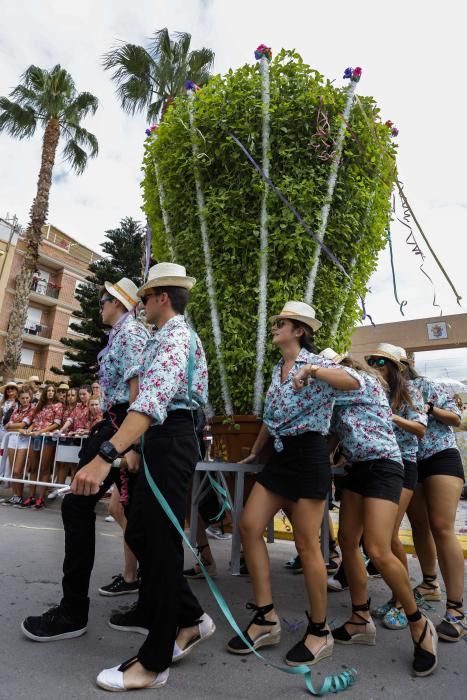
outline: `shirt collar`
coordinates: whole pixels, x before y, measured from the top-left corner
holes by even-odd
[[[169,319],[164,325],[163,325],[161,329],[155,331],[155,335],[167,332],[176,327],[182,325],[186,325],[186,321],[184,315],[179,314]]]

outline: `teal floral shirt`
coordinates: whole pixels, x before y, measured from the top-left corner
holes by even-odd
[[[419,440],[418,460],[426,459],[446,449],[457,448],[454,432],[452,427],[439,422],[432,414],[428,414],[428,419],[427,430],[423,438]],[[422,393],[424,404],[431,403],[436,407],[449,411],[460,417],[461,413],[453,398],[447,394],[443,387],[436,382],[425,377],[419,377],[411,381]]]
[[[361,389],[351,392],[340,392],[336,398],[335,406],[332,418],[331,430],[340,440],[343,453],[349,462],[370,461],[378,459],[390,459],[402,464],[401,453],[393,430],[392,413],[384,388],[380,381],[372,375],[365,373],[360,373]]]
[[[311,379],[308,385],[299,391],[295,390],[292,383],[294,375],[307,363],[329,368],[336,368],[347,372],[362,384],[360,377],[354,370],[342,367],[302,348],[299,353],[292,368],[284,382],[281,381],[281,373],[284,362],[283,358],[278,362],[273,371],[271,384],[266,395],[263,417],[263,421],[271,436],[275,437],[274,446],[276,451],[280,452],[283,448],[281,437],[298,435],[306,432],[313,431],[326,435],[328,434],[336,394],[356,392],[339,392],[326,382],[319,379]]]
[[[187,374],[190,345],[190,330],[183,315],[177,315],[168,321],[148,339],[138,371],[139,379],[139,394],[128,410],[140,412],[152,417],[154,424],[161,424],[165,421],[168,412],[180,409],[195,410],[206,405],[208,394],[208,374],[205,354],[199,337],[195,334],[195,353],[192,383],[192,400],[191,405],[188,396],[188,378]]]
[[[417,422],[425,426],[427,425],[427,416],[424,409],[424,403],[422,393],[409,381],[408,388],[412,401],[412,406],[405,405],[395,413],[406,420]],[[402,428],[393,423],[393,428],[395,436],[401,452],[402,459],[411,462],[416,462],[419,443],[417,436]]]

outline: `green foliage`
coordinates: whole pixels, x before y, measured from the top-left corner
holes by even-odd
[[[251,413],[255,369],[259,268],[259,228],[263,182],[227,133],[228,128],[244,143],[257,161],[261,162],[261,78],[257,65],[246,65],[222,77],[215,76],[194,98],[196,137],[200,153],[197,164],[205,197],[208,231],[223,340],[223,354],[235,413]],[[357,302],[358,292],[365,295],[368,280],[377,263],[378,253],[385,245],[384,229],[389,215],[389,200],[394,170],[394,148],[390,142],[390,130],[381,124],[373,98],[359,98],[374,128],[370,128],[357,105],[352,113],[331,209],[325,243],[349,271],[355,257],[352,285],[323,254],[317,278],[313,304],[324,328],[317,335],[318,346],[325,347],[330,341],[329,332],[339,307],[346,304],[334,346],[339,350],[347,349],[352,330],[361,315]],[[346,89],[334,86],[293,52],[283,51],[270,64],[271,104],[271,177],[315,232],[318,227],[330,170],[332,141],[337,135],[346,98]],[[158,260],[169,259],[167,239],[163,224],[153,162],[157,163],[166,198],[165,204],[173,236],[176,261],[185,265],[198,281],[191,294],[189,312],[205,346],[210,368],[210,399],[216,413],[223,412],[205,280],[205,268],[197,210],[187,100],[178,98],[158,130],[156,138],[147,138],[144,162],[144,208],[152,229],[154,253]],[[302,300],[316,245],[274,193],[268,195],[269,264],[268,314],[277,313],[287,300]],[[327,116],[330,131],[324,142],[316,133],[319,110]],[[278,355],[268,346],[265,368],[266,384]]]
[[[107,342],[107,331],[102,325],[99,310],[99,288],[105,281],[116,282],[126,276],[138,285],[142,283],[142,270],[145,234],[144,227],[129,216],[120,221],[119,228],[106,231],[106,241],[102,244],[103,252],[107,257],[89,265],[90,274],[87,278],[88,284],[82,286],[76,291],[76,296],[81,305],[81,310],[73,315],[80,321],[71,325],[71,329],[83,335],[77,338],[62,338],[61,342],[69,348],[65,353],[66,358],[73,361],[73,365],[64,365],[63,370],[53,368],[54,373],[68,375],[72,386],[78,386],[96,379],[98,370],[97,355]]]

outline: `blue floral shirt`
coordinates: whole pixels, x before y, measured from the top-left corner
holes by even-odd
[[[274,446],[277,451],[281,451],[283,447],[280,437],[297,435],[310,431],[315,431],[324,435],[328,434],[336,394],[345,393],[339,392],[326,382],[319,379],[312,379],[304,389],[299,391],[295,390],[292,383],[294,375],[306,364],[312,364],[324,367],[340,369],[347,372],[361,383],[360,377],[354,370],[342,367],[302,348],[299,353],[285,381],[281,382],[281,373],[284,362],[282,358],[275,367],[272,374],[272,381],[265,398],[263,421],[269,432],[275,439]]]
[[[115,405],[129,402],[129,380],[138,375],[138,368],[149,334],[145,326],[130,313],[119,320],[112,330],[113,334],[110,345],[102,352],[99,368],[99,380],[101,387],[101,409],[106,410]]]
[[[402,464],[401,453],[393,430],[392,413],[385,391],[380,381],[372,375],[365,373],[360,373],[361,387],[358,391],[347,392],[339,392],[336,398],[335,406],[332,418],[331,430],[340,440],[343,452],[349,462],[368,461],[379,459],[390,459]]]
[[[138,372],[139,376],[139,394],[128,410],[140,412],[152,417],[155,424],[162,424],[165,420],[168,412],[180,409],[195,410],[206,405],[208,393],[208,374],[205,354],[199,337],[195,334],[196,346],[192,385],[192,402],[190,406],[188,395],[188,379],[187,375],[190,344],[190,330],[183,316],[177,315],[168,321],[157,331],[148,340]]]
[[[427,430],[423,438],[419,440],[418,460],[426,459],[444,450],[457,447],[453,428],[440,422],[430,413],[428,419]],[[424,403],[433,403],[434,406],[451,412],[460,417],[461,413],[453,398],[447,394],[443,387],[438,384],[434,381],[424,377],[419,377],[411,381],[422,393]]]
[[[412,401],[412,407],[405,404],[395,413],[405,419],[410,421],[414,421],[425,426],[427,425],[427,416],[424,409],[424,403],[422,394],[410,381],[407,385]],[[403,459],[412,462],[416,462],[419,445],[419,441],[416,435],[400,427],[393,422],[393,430]]]

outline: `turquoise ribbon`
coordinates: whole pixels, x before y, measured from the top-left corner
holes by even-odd
[[[309,693],[315,696],[322,696],[344,690],[354,683],[356,676],[356,671],[352,669],[339,674],[326,677],[320,690],[314,690],[310,668],[304,665],[295,667],[281,666],[273,664],[255,650],[242,632],[232,614],[229,607],[220,591],[208,573],[204,564],[189,540],[166,499],[158,487],[147,466],[144,454],[144,434],[141,438],[141,447],[145,476],[153,494],[174,527],[195,558],[217,603],[228,622],[234,631],[247,646],[261,661],[278,670],[290,674],[304,676],[306,687]],[[194,371],[196,344],[196,336],[190,327],[190,345],[187,370],[188,396],[190,408],[192,405],[192,380]],[[211,482],[217,492],[226,500],[226,491],[213,478]]]

